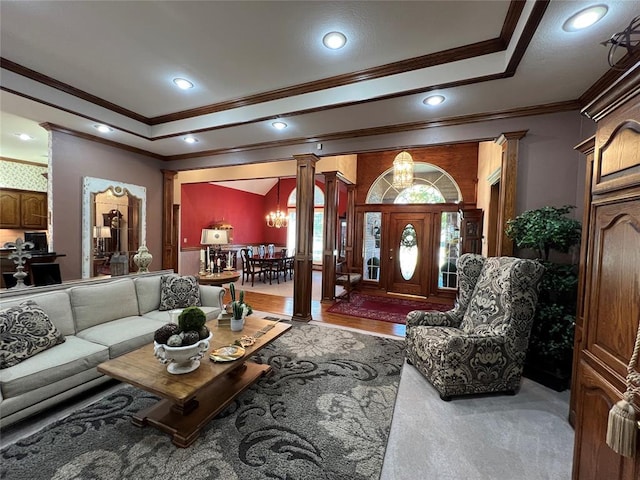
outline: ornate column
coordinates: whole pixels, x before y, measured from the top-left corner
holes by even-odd
[[[322,298],[321,296],[321,302],[326,303],[333,303],[335,296],[335,267],[337,251],[336,238],[336,229],[338,221],[338,179],[336,171],[324,172],[325,180],[325,194],[323,250]]]
[[[511,256],[513,253],[513,241],[506,236],[505,231],[506,224],[508,220],[515,218],[516,204],[517,171],[518,157],[518,148],[519,140],[525,136],[528,131],[505,132],[494,141],[502,147],[501,175],[500,184],[498,215],[498,234],[496,240],[496,252],[498,256]]]
[[[174,181],[177,171],[163,170],[163,202],[162,227],[162,269],[173,269],[176,273],[178,269],[177,254],[177,246],[175,240],[176,236],[174,232],[173,203]]]
[[[315,165],[319,158],[312,154],[293,155],[297,162],[296,230],[296,250],[294,260],[294,267],[295,277],[294,286],[293,319],[299,321],[312,321],[311,312],[312,270],[312,255],[313,233],[315,174]]]

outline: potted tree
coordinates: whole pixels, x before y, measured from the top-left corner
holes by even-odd
[[[581,223],[566,216],[576,207],[566,205],[562,207],[543,207],[539,209],[527,211],[507,223],[506,234],[518,248],[531,250],[546,269],[541,281],[538,303],[532,328],[527,356],[525,361],[524,375],[559,392],[569,387],[571,374],[577,294],[578,274],[577,265],[560,258],[549,259],[552,252],[568,253],[572,247],[579,244],[581,235]]]

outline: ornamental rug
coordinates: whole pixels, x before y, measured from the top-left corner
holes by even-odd
[[[204,429],[194,444],[185,449],[174,446],[169,436],[151,427],[138,428],[131,423],[131,414],[154,403],[158,398],[129,385],[1,450],[0,478],[13,480],[130,479],[140,480],[179,479],[261,480],[265,479],[310,480],[369,480],[379,478],[389,433],[404,355],[404,341],[343,330],[293,322],[293,328],[258,353],[252,360],[273,366],[273,375],[263,378],[242,394]]]
[[[435,310],[440,311],[448,311],[454,307],[449,304],[443,304],[405,299],[393,297],[388,297],[369,295],[353,291],[350,295],[350,301],[340,300],[327,309],[328,312],[362,318],[378,320],[400,324],[404,324],[407,315],[410,311],[417,310],[431,311]]]

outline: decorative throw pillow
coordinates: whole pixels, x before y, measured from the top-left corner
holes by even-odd
[[[165,275],[161,276],[161,295],[159,309],[162,311],[193,306],[201,306],[200,291],[198,282],[196,276],[181,276],[175,274],[171,275]]]
[[[24,302],[19,305],[0,310],[0,369],[8,368],[47,349],[65,341],[64,337],[50,320],[47,314],[33,301],[29,300]]]

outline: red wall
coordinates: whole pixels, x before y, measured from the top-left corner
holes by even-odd
[[[223,220],[234,227],[233,244],[240,245],[274,244],[280,246],[286,246],[287,230],[267,227],[265,218],[268,212],[275,211],[278,205],[277,184],[264,196],[205,183],[202,184],[184,184],[181,188],[181,223],[182,247],[200,247],[201,229],[206,228],[215,222]],[[280,179],[280,210],[286,213],[288,197],[296,187],[296,178]],[[340,188],[339,199],[339,215],[346,214],[346,188]],[[324,191],[324,183],[316,182],[319,187]]]
[[[218,221],[225,221],[233,226],[233,244],[256,244],[263,243],[263,225],[265,225],[265,216],[264,197],[260,195],[210,184],[190,184],[182,185],[181,192],[181,247],[200,247],[201,230]]]

